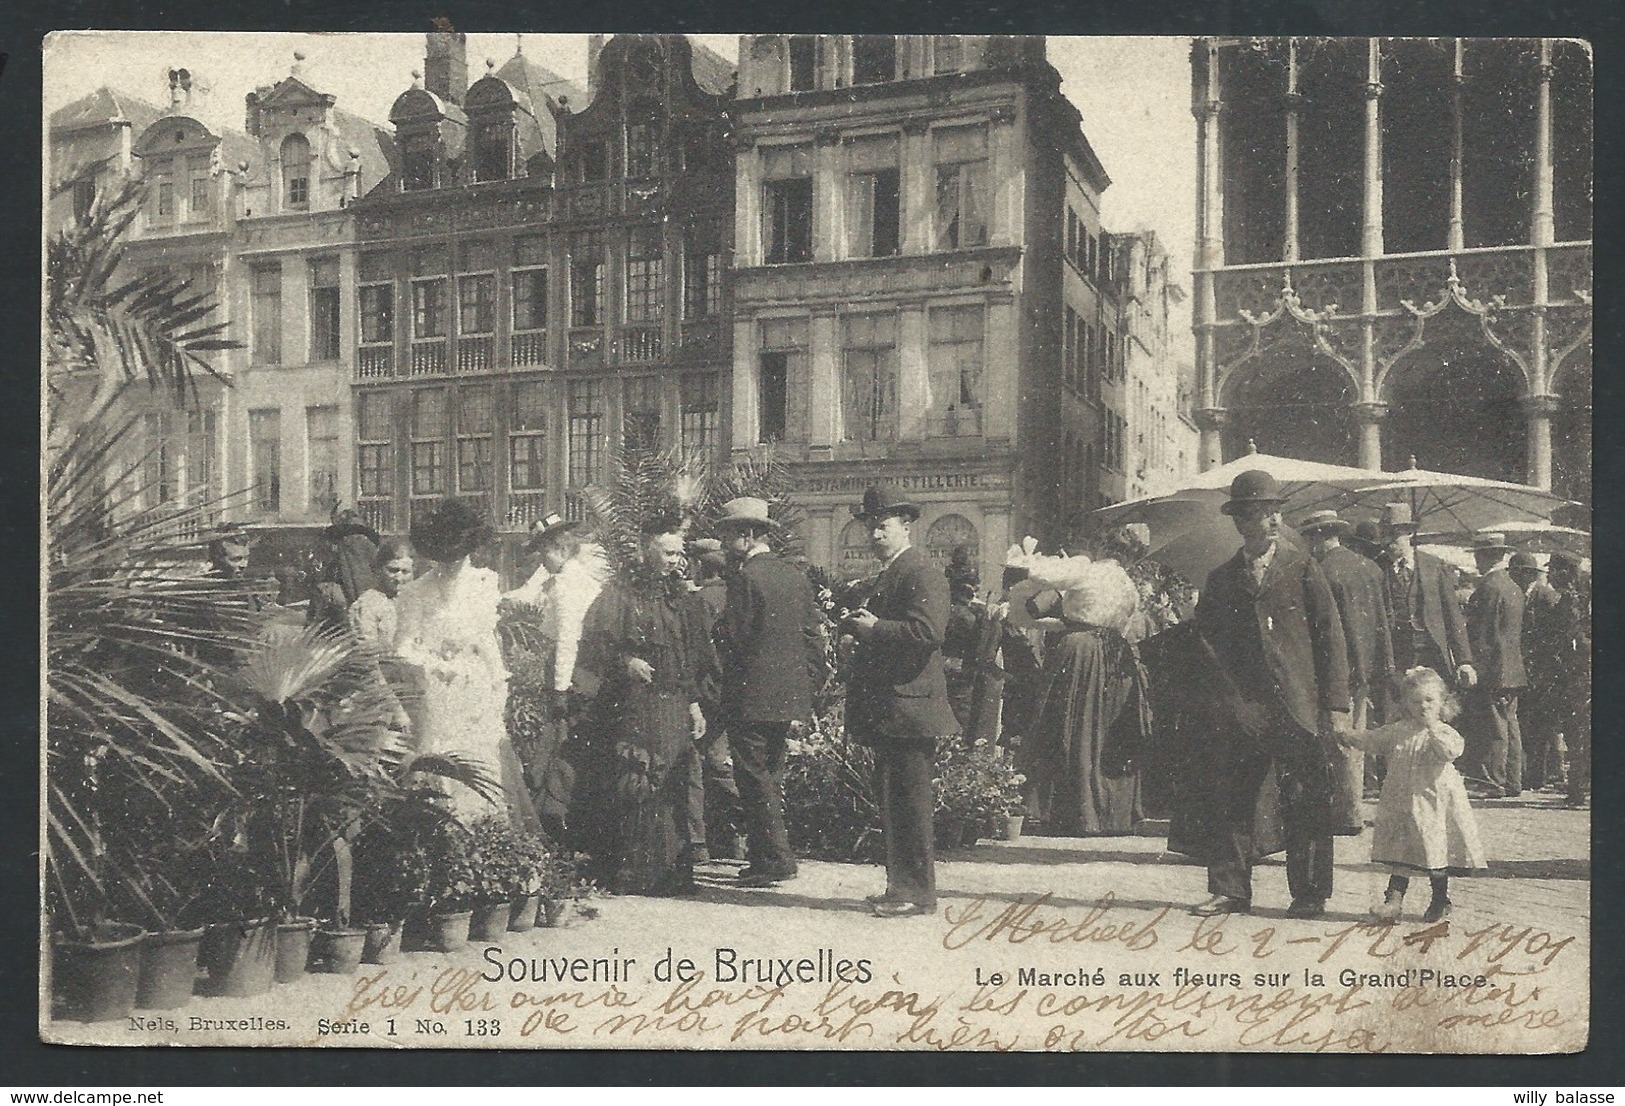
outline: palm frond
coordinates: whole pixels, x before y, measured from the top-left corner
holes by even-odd
[[[588,488],[586,494],[602,543],[623,576],[635,576],[641,563],[645,535],[656,525],[687,525],[708,497],[709,477],[701,460],[676,448],[651,448],[629,445],[613,455],[614,477],[609,483]]]
[[[339,672],[350,658],[355,645],[345,632],[304,625],[300,627],[276,627],[267,632],[252,649],[236,676],[251,690],[269,702],[278,703],[305,698]]]

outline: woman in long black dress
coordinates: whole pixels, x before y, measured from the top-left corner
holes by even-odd
[[[1032,556],[1026,559],[1029,579],[1011,590],[1012,621],[1030,620],[1050,631],[1032,721],[1015,756],[1015,768],[1026,776],[1027,818],[1050,832],[1089,835],[1127,835],[1142,816],[1138,780],[1127,763],[1142,747],[1148,713],[1143,674],[1133,644],[1143,632],[1138,591],[1121,564],[1133,554],[1133,538],[1113,533],[1098,543],[1096,558]]]

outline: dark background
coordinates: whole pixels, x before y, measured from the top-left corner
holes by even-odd
[[[1598,684],[1593,861],[1592,1019],[1590,1048],[1577,1056],[1487,1058],[1173,1054],[1063,1056],[897,1053],[812,1053],[500,1052],[155,1048],[108,1050],[41,1045],[37,1040],[38,874],[38,362],[41,153],[41,39],[55,29],[281,30],[427,32],[438,15],[467,32],[937,32],[941,33],[1578,36],[1593,41],[1597,61],[1596,288],[1618,290],[1620,135],[1625,9],[1617,0],[1527,0],[1517,3],[1456,0],[936,0],[747,4],[737,0],[624,0],[613,7],[463,0],[455,6],[385,0],[163,0],[136,5],[126,0],[11,0],[0,19],[0,347],[11,392],[0,406],[0,441],[11,443],[0,469],[0,611],[8,631],[3,638],[0,791],[0,885],[5,890],[0,962],[10,1001],[0,1006],[0,1081],[21,1088],[253,1085],[808,1084],[993,1084],[999,1086],[1177,1084],[1588,1086],[1625,1084],[1625,953],[1616,937],[1625,918],[1625,888],[1617,877],[1621,835],[1620,680],[1608,664],[1622,607],[1612,585],[1620,569],[1621,452],[1609,434],[1595,438]],[[1601,362],[1619,348],[1621,313],[1611,294],[1596,296],[1594,344]],[[1607,371],[1596,374],[1596,421],[1606,427],[1619,412],[1620,385]]]

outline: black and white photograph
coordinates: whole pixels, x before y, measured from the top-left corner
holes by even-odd
[[[981,34],[469,34],[442,18],[424,33],[57,31],[44,41],[40,1038],[59,1045],[416,1049],[656,1049],[1535,1055],[1584,1051],[1591,1028],[1593,47],[1582,38],[1100,37]]]

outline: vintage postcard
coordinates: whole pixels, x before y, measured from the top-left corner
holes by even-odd
[[[45,40],[45,633],[40,1035],[76,1045],[1564,1054],[1586,1048],[1590,1023],[1592,51],[1579,40],[462,33],[445,21],[423,34],[60,32]]]

